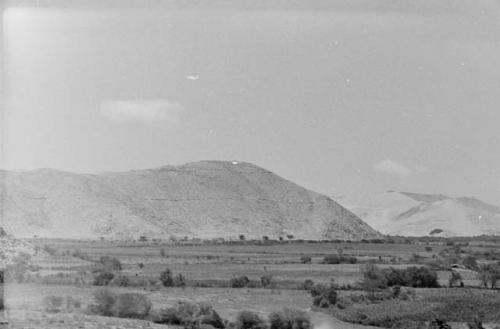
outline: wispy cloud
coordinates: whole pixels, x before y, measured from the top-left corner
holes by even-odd
[[[388,159],[377,163],[373,165],[373,170],[375,171],[397,176],[401,177],[405,177],[409,176],[413,174],[413,170],[400,163]]]
[[[143,99],[141,100],[107,100],[102,102],[100,108],[102,113],[111,120],[115,122],[140,122],[148,124],[152,124],[156,122],[162,122],[177,123],[180,119],[180,115],[183,110],[182,104],[165,99]]]

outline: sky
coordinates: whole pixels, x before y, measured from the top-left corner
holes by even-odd
[[[202,160],[234,160],[254,163],[308,188],[334,197],[366,195],[391,190],[473,196],[500,206],[500,1],[428,0],[344,0],[300,2],[296,1],[94,1],[39,1],[5,1],[2,13],[2,59],[1,168],[16,170],[49,168],[88,173],[132,170]]]

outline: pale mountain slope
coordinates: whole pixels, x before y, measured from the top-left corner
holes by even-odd
[[[342,239],[376,238],[379,234],[349,211],[327,197],[305,189],[255,165],[241,162],[203,161],[179,166],[166,166],[154,169],[96,175],[70,173],[46,169],[27,172],[4,172],[4,227],[17,236],[30,237],[34,235],[52,237],[79,238],[94,238],[98,237],[127,238],[142,235],[165,238],[172,236],[205,238],[226,237],[236,238],[240,234],[252,237],[293,235],[298,238],[311,239],[335,238]]]
[[[410,236],[438,235],[443,236],[473,236],[485,234],[500,234],[500,207],[488,204],[474,198],[463,197],[455,198],[442,195],[422,194],[414,193],[389,191],[374,196],[364,202],[355,203],[351,200],[345,200],[344,205],[373,227],[384,234]]]

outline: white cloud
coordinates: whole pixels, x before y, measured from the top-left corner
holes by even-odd
[[[100,107],[103,114],[111,120],[115,122],[140,122],[150,124],[157,122],[166,122],[175,123],[179,122],[181,113],[183,108],[179,103],[173,102],[166,99],[151,99],[147,100],[107,100],[102,102]]]
[[[382,172],[388,174],[404,177],[410,176],[413,172],[411,169],[397,162],[388,159],[377,163],[373,165],[373,170],[378,172]]]

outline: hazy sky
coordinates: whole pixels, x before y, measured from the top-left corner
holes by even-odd
[[[4,104],[2,116],[2,168],[25,169],[48,167],[79,172],[121,171],[208,159],[248,161],[257,164],[308,188],[334,196],[370,193],[392,189],[455,195],[472,195],[500,205],[500,1],[376,0],[315,1],[307,5],[287,5],[286,11],[280,2],[219,1],[201,6],[194,1],[120,1],[13,1],[3,4]]]

